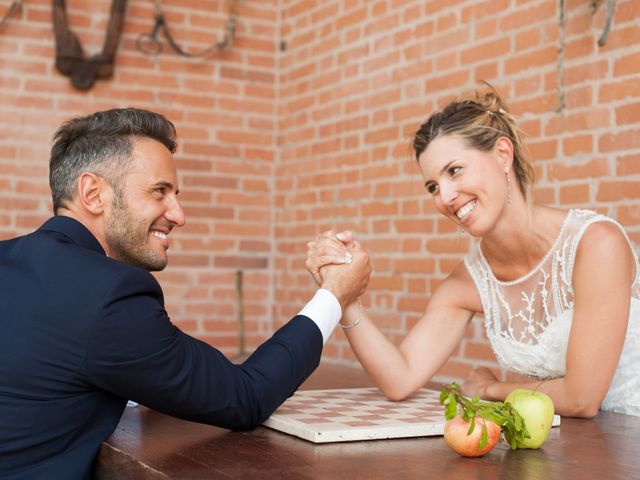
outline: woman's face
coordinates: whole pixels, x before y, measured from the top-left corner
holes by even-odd
[[[508,187],[505,171],[511,164],[512,152],[511,143],[504,137],[500,138],[491,152],[485,152],[469,147],[464,140],[454,135],[442,135],[433,140],[419,157],[418,161],[428,194],[433,196],[436,207],[440,213],[449,218],[473,236],[483,236],[492,230],[506,205],[508,194]]]

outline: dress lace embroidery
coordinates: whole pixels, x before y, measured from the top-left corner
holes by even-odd
[[[564,376],[566,369],[566,354],[574,307],[572,276],[577,247],[586,228],[593,223],[605,221],[613,223],[624,232],[618,223],[607,217],[588,210],[570,210],[552,247],[535,269],[517,280],[505,282],[496,279],[481,251],[479,242],[475,245],[465,258],[465,264],[474,281],[482,302],[486,332],[497,359],[504,368],[539,379],[548,379]],[[601,408],[640,416],[640,268],[637,251],[629,241],[636,264],[636,276],[633,284],[630,314],[625,344],[613,382]]]

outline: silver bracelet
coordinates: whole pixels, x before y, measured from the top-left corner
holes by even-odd
[[[343,324],[339,321],[339,326],[344,329],[349,329],[355,327],[361,320],[363,316],[363,308],[361,303],[359,299],[357,301],[359,309],[359,314],[357,319],[353,322],[349,324]]]

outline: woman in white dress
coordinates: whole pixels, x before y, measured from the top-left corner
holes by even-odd
[[[356,303],[345,310],[341,324],[358,359],[379,388],[392,400],[403,400],[425,384],[442,367],[461,340],[473,315],[482,312],[487,335],[499,363],[504,367],[529,377],[523,383],[499,381],[488,368],[474,369],[462,385],[464,393],[501,401],[515,388],[539,389],[551,396],[559,415],[591,418],[601,409],[640,416],[640,282],[637,253],[620,225],[610,218],[585,210],[564,210],[531,203],[532,171],[516,121],[494,91],[487,91],[467,100],[456,101],[431,116],[416,133],[413,144],[426,189],[440,213],[479,240],[430,297],[424,315],[396,347]],[[340,243],[333,232],[326,232],[308,244],[307,268],[318,281],[324,265],[343,262],[349,249],[362,248],[344,231]]]

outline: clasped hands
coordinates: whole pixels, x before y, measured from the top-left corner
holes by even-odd
[[[353,237],[350,231],[337,232],[330,230],[320,234],[312,241],[307,243],[307,258],[305,264],[307,269],[319,286],[332,292],[340,303],[343,311],[366,291],[372,269],[368,252]]]

